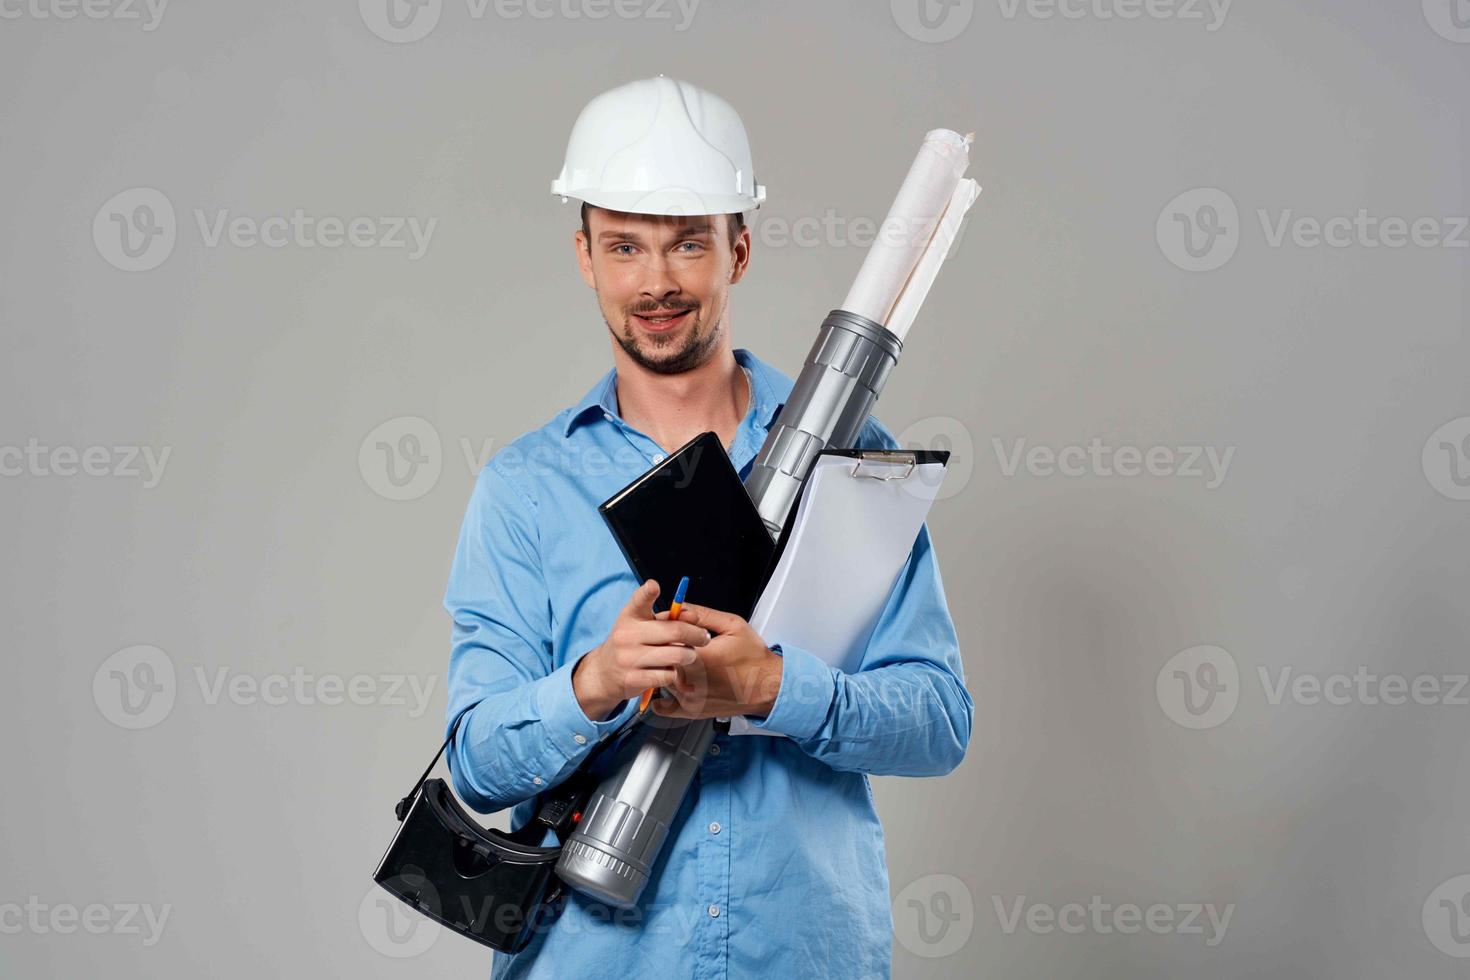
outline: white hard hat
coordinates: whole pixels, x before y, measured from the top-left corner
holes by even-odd
[[[595,206],[632,213],[666,215],[734,213],[758,208],[765,198],[765,186],[755,182],[748,138],[740,117],[727,101],[692,84],[660,75],[623,85],[596,96],[582,111],[572,129],[561,174],[551,182],[551,192],[563,198],[577,198]]]

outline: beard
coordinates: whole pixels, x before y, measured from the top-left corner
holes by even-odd
[[[608,324],[608,328],[615,341],[633,361],[649,371],[662,374],[679,374],[699,366],[708,359],[718,342],[721,323],[706,323],[704,310],[696,305],[664,305],[656,309],[663,311],[691,310],[685,326],[666,335],[649,334],[639,331],[632,322],[632,316],[653,313],[655,308],[645,307],[632,308],[624,312],[621,331]]]

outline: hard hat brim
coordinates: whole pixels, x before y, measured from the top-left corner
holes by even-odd
[[[764,188],[760,187],[758,196],[700,194],[681,188],[669,188],[652,191],[618,191],[602,189],[593,189],[561,191],[553,188],[553,193],[568,198],[575,198],[597,207],[628,213],[664,216],[723,214],[756,210],[764,198]]]

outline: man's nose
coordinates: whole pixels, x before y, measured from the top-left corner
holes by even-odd
[[[659,254],[649,257],[645,264],[644,279],[641,290],[645,295],[661,300],[680,291],[680,284],[666,255]]]

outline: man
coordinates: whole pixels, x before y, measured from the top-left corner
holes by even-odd
[[[448,722],[465,715],[449,753],[455,790],[481,813],[514,805],[514,827],[532,818],[534,796],[570,775],[597,742],[636,711],[639,691],[664,686],[674,697],[657,703],[659,714],[680,718],[743,717],[775,737],[717,735],[679,813],[636,910],[617,910],[573,892],[520,955],[495,954],[495,977],[655,976],[660,978],[869,977],[889,975],[892,929],[883,836],[866,775],[941,775],[958,766],[968,745],[973,708],[928,529],[922,528],[855,674],[832,670],[812,651],[766,644],[741,617],[690,602],[675,622],[653,611],[658,583],[636,582],[596,507],[691,437],[712,429],[744,478],[793,382],[747,350],[732,348],[731,290],[748,269],[752,243],[740,212],[759,205],[765,190],[753,182],[745,129],[729,105],[696,87],[659,76],[604,93],[579,116],[555,192],[583,200],[583,228],[573,236],[578,264],[610,334],[614,367],[575,405],[497,452],[478,477],[461,531],[445,601],[453,622]],[[869,417],[858,446],[898,448],[888,430]]]

